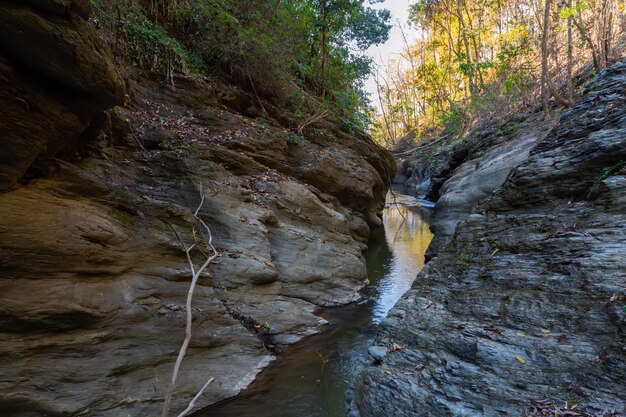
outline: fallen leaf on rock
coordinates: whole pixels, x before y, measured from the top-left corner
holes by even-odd
[[[547,329],[543,328],[542,327],[541,332],[544,334],[549,334],[551,331]]]
[[[393,372],[389,369],[385,369],[384,372],[386,375],[391,375],[392,373]]]
[[[522,364],[525,364],[526,362],[524,358],[523,358],[519,355],[515,355],[515,359]]]
[[[520,337],[527,337],[527,335],[521,332],[517,332],[516,335]]]
[[[398,351],[402,350],[402,347],[398,344],[394,342],[395,343],[392,343],[391,349],[392,353],[394,351]]]
[[[614,293],[611,297],[609,301],[609,303],[611,303],[617,301],[625,301],[626,299],[626,288],[622,289],[621,293]]]

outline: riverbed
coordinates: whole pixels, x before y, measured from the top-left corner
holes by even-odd
[[[269,366],[243,394],[234,399],[196,413],[195,417],[344,417],[346,413],[345,394],[356,367],[359,363],[371,360],[367,356],[367,349],[375,334],[377,326],[400,297],[409,289],[417,274],[424,265],[424,254],[432,238],[429,228],[430,204],[407,195],[395,193],[387,195],[387,204],[383,214],[384,227],[374,233],[365,256],[370,284],[364,291],[364,297],[360,302],[343,307],[325,310],[321,315],[330,323],[318,334],[310,337],[284,352],[273,364]]]

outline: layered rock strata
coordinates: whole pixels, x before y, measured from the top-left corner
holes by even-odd
[[[387,354],[382,365],[365,366],[354,385],[351,408],[354,416],[522,416],[535,400],[575,401],[588,407],[624,415],[623,381],[626,377],[626,353],[624,349],[625,292],[624,236],[626,192],[626,119],[625,115],[626,65],[622,63],[600,73],[587,88],[582,100],[563,114],[558,124],[530,152],[529,157],[517,166],[494,194],[476,207],[471,215],[457,226],[453,239],[419,275],[412,289],[403,297],[383,323],[375,344],[385,346],[396,343],[403,348]]]
[[[372,228],[379,226],[385,193],[393,173],[393,159],[364,135],[347,134],[336,123],[321,121],[299,136],[271,117],[248,118],[219,103],[220,86],[176,76],[173,87],[145,81],[132,82],[127,92],[135,99],[131,107],[99,112],[121,100],[124,90],[108,56],[86,18],[89,3],[78,0],[33,0],[21,3],[0,3],[0,118],[4,137],[0,150],[0,242],[0,411],[6,416],[158,416],[184,332],[186,295],[192,275],[176,233],[187,246],[196,245],[191,258],[198,265],[204,261],[210,237],[193,216],[194,211],[209,227],[219,255],[200,278],[193,302],[193,338],[175,391],[172,412],[180,412],[210,376],[216,378],[197,405],[208,405],[240,393],[285,345],[318,331],[325,321],[315,314],[320,308],[353,302],[367,281],[362,253]]]

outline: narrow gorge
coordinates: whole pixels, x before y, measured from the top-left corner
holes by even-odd
[[[383,322],[374,343],[387,348],[394,342],[403,348],[389,353],[381,364],[365,366],[353,385],[352,416],[500,416],[523,415],[536,401],[583,404],[589,415],[625,415],[624,384],[626,373],[625,333],[626,243],[624,239],[626,183],[624,164],[626,157],[626,65],[620,64],[603,71],[587,86],[580,101],[564,113],[552,128],[530,116],[513,134],[502,135],[506,129],[492,130],[476,144],[461,142],[440,151],[446,155],[436,167],[426,165],[421,154],[403,162],[405,180],[426,195],[438,196],[430,225],[436,236],[428,250],[431,261]]]
[[[626,416],[626,63],[618,42],[626,25],[623,9],[609,19],[610,1],[604,3],[605,49],[595,48],[601,24],[591,27],[600,5],[555,5],[545,0],[503,3],[511,28],[487,5],[463,1],[410,2],[411,27],[421,37],[407,38],[402,26],[392,29],[387,1],[266,0],[0,0],[0,397],[0,417],[184,417],[263,417]],[[385,78],[364,51],[400,36],[406,62],[388,60],[403,76]],[[568,83],[558,73],[567,23],[579,31],[580,62],[568,67]],[[552,34],[517,13],[543,9],[556,20]],[[541,52],[557,66],[529,65],[524,59],[539,50],[542,37],[558,46]],[[364,88],[374,72],[379,106],[372,106]],[[186,350],[176,382],[171,383],[177,357]]]

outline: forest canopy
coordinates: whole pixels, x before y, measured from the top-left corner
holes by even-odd
[[[511,113],[541,106],[547,117],[553,105],[569,106],[573,103],[578,83],[576,73],[594,74],[621,58],[625,23],[624,6],[615,0],[417,0],[410,6],[411,31],[418,34],[417,41],[407,45],[400,57],[389,63],[387,68],[377,71],[376,76],[380,99],[374,134],[383,143],[393,146],[399,138],[410,133],[416,140],[440,134],[462,134],[477,122],[505,117]]]
[[[101,20],[103,34],[118,55],[138,68],[162,79],[170,79],[175,72],[210,78],[222,73],[302,120],[330,113],[340,118],[347,130],[368,129],[381,144],[393,147],[399,139],[408,134],[417,140],[443,134],[462,134],[478,122],[505,117],[512,113],[542,107],[547,117],[555,105],[568,106],[573,103],[580,83],[577,74],[597,72],[621,58],[624,44],[625,6],[617,0],[416,0],[407,2],[410,12],[410,27],[401,29],[406,48],[384,68],[376,68],[365,52],[370,46],[384,43],[389,36],[391,15],[388,10],[370,7],[382,0],[92,0],[96,14]],[[378,88],[377,109],[372,108],[364,89],[364,81],[373,71]]]

